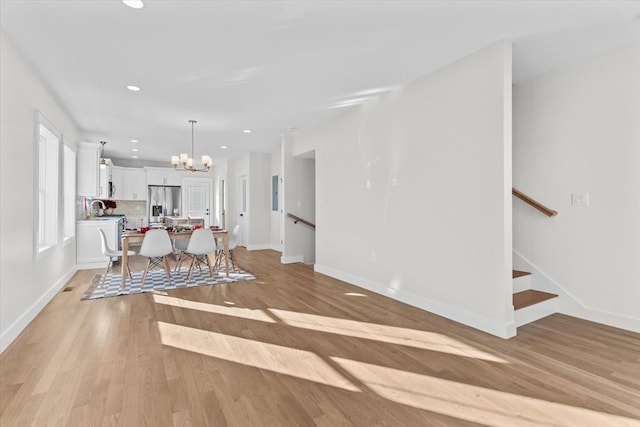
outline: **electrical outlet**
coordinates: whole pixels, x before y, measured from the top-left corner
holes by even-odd
[[[589,194],[587,193],[572,193],[571,198],[571,205],[574,206],[589,206]]]

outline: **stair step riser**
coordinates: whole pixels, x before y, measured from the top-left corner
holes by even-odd
[[[525,275],[527,276],[523,276],[516,278],[513,279],[513,293],[516,293],[531,289],[532,289],[532,287],[531,283],[532,275]]]
[[[540,319],[555,313],[559,311],[559,298],[556,297],[515,311],[514,316],[516,327],[519,327]]]

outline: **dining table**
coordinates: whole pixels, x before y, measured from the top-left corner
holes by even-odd
[[[146,233],[137,230],[133,231],[125,231],[122,235],[122,271],[124,272],[128,270],[128,252],[132,243],[143,241],[145,234]],[[210,229],[216,239],[221,238],[223,242],[225,259],[225,269],[226,277],[229,277],[229,248],[228,231],[220,229]],[[181,231],[167,231],[171,240],[180,239],[186,239],[191,237],[192,230],[185,230]],[[125,288],[127,275],[122,273],[121,287]]]

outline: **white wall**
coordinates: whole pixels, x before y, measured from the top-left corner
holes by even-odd
[[[292,154],[316,148],[316,258],[316,270],[379,292],[499,336],[508,337],[514,335],[511,280],[511,45],[500,42],[419,79],[376,100],[350,110],[314,129],[295,136]]]
[[[623,327],[633,324],[640,331],[640,44],[627,46],[518,84],[514,87],[514,185],[559,212],[558,216],[549,219],[518,201],[513,201],[514,223],[514,248],[582,304],[586,310],[566,310],[570,314],[596,320]],[[589,193],[590,207],[571,206],[571,193]]]
[[[271,237],[270,239],[271,249],[282,252],[282,242],[283,238],[282,233],[281,223],[284,210],[282,203],[282,161],[280,153],[271,154],[271,169],[270,176],[278,176],[279,183],[278,186],[278,211],[271,211],[271,219],[270,223],[271,229]]]
[[[270,174],[271,168],[271,155],[259,153],[250,153],[249,158],[248,193],[249,215],[247,250],[252,250],[267,249],[271,247],[271,178]]]
[[[39,110],[53,123],[66,139],[74,144],[79,141],[79,134],[72,120],[60,106],[53,95],[2,33],[0,37],[0,145],[0,204],[1,208],[0,223],[0,351],[8,345],[67,281],[75,271],[75,242],[64,247],[55,249],[36,262],[33,255],[34,219],[35,134],[34,112]]]

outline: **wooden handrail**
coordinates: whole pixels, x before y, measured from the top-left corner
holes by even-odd
[[[287,213],[287,216],[292,218],[296,224],[299,222],[301,222],[313,228],[317,227],[312,223],[308,221],[290,213]]]
[[[515,188],[512,187],[512,194],[526,203],[530,205],[546,215],[550,217],[554,216],[558,214],[558,212],[547,207],[528,196]]]

